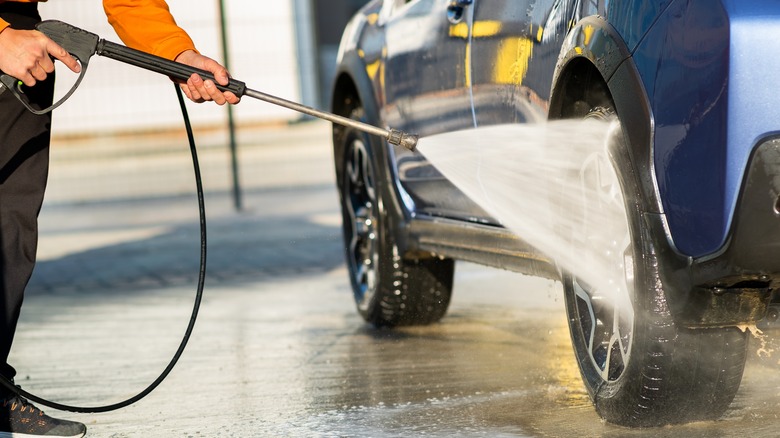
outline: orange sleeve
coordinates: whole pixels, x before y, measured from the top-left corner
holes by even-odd
[[[177,25],[169,10],[167,3],[163,0],[103,0],[103,5],[109,22],[123,42],[130,47],[168,59],[172,60],[186,50],[196,50],[193,42],[186,32]]]
[[[0,18],[0,33],[11,25],[6,21]],[[14,0],[12,1],[23,3],[25,3],[46,2],[48,0]],[[0,3],[5,3],[11,0],[0,0]]]

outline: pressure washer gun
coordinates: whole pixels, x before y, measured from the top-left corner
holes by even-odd
[[[95,54],[168,76],[174,79],[185,81],[195,72],[205,80],[212,80],[219,90],[233,92],[237,97],[247,96],[341,125],[384,138],[391,144],[401,146],[413,152],[416,148],[418,137],[392,128],[388,130],[334,114],[322,111],[297,103],[247,88],[244,82],[231,78],[228,84],[224,86],[218,83],[210,72],[140,51],[102,39],[97,35],[63,22],[55,20],[47,20],[37,24],[36,29],[44,34],[65,49],[80,62],[82,69],[78,78],[70,90],[57,102],[47,108],[40,108],[34,105],[26,98],[23,87],[17,79],[4,74],[0,76],[0,82],[9,90],[34,114],[44,114],[58,107],[74,93],[86,73],[90,58]]]

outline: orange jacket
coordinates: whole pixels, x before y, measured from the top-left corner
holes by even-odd
[[[167,3],[163,0],[103,0],[104,9],[110,23],[124,43],[133,48],[172,60],[185,50],[195,50],[194,43],[184,30],[177,26],[169,10]],[[8,27],[8,23],[0,18],[0,31]],[[14,0],[23,3],[42,1],[47,0]],[[9,0],[0,0],[2,4]]]

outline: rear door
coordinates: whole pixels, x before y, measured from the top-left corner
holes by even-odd
[[[468,39],[468,11],[463,7],[460,17],[450,18],[450,6],[453,0],[396,0],[396,5],[385,26],[386,39],[385,104],[383,116],[389,125],[424,136],[473,126],[466,54]]]
[[[539,122],[547,119],[552,78],[562,42],[569,28],[577,21],[582,0],[476,0],[472,36],[472,66],[474,109],[476,124],[480,126],[497,124]]]

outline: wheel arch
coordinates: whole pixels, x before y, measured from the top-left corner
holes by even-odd
[[[552,119],[583,117],[589,109],[598,106],[611,106],[620,118],[629,148],[630,158],[640,176],[644,212],[662,215],[663,211],[657,187],[652,150],[654,121],[645,89],[626,43],[612,25],[602,18],[593,15],[580,20],[567,36],[561,48],[553,79],[548,117]],[[671,236],[666,229],[664,233],[671,241]]]
[[[377,212],[371,222],[376,222],[379,258],[376,263],[378,275],[375,296],[366,307],[358,306],[364,319],[375,326],[399,326],[431,324],[438,321],[444,316],[449,305],[454,273],[454,260],[429,257],[406,257],[409,244],[409,214],[403,208],[398,193],[392,166],[392,148],[384,138],[359,132],[361,141],[367,142],[374,171]],[[383,126],[379,106],[382,98],[380,88],[367,76],[364,59],[355,52],[351,52],[342,58],[333,85],[333,96],[330,108],[333,113],[348,117],[355,115],[354,109],[362,107],[361,120],[375,126]],[[334,123],[332,132],[334,159],[339,187],[344,179],[349,179],[345,173],[345,160],[350,136],[356,133],[355,128],[345,128]],[[342,205],[348,197],[339,188]]]
[[[685,318],[685,311],[691,296],[692,284],[691,271],[692,259],[677,251],[662,205],[657,183],[654,162],[654,119],[647,94],[636,65],[627,46],[616,30],[604,19],[597,17],[587,17],[579,22],[567,37],[561,49],[552,85],[549,114],[550,119],[582,117],[590,108],[607,105],[614,109],[620,120],[630,163],[638,183],[638,199],[643,220],[647,224],[646,239],[652,239],[659,256],[658,261],[664,265],[661,271],[664,284],[670,285],[675,292],[666,296],[673,316],[688,327],[697,324]]]
[[[357,104],[363,107],[364,122],[374,126],[385,127],[379,109],[382,96],[378,86],[368,75],[364,59],[356,50],[344,54],[338,67],[336,76],[333,83],[333,95],[331,103],[331,111],[336,114],[348,117]],[[396,230],[398,245],[404,255],[412,244],[409,239],[408,223],[411,219],[410,207],[404,203],[397,179],[396,170],[393,164],[392,148],[385,139],[372,135],[368,135],[376,166],[377,177],[382,183],[378,186],[381,193],[382,211],[392,228]],[[345,128],[334,123],[332,135],[334,158],[337,181],[341,181],[344,172],[342,159],[337,158],[343,155],[343,144],[340,140]]]
[[[379,118],[371,84],[367,77],[362,77],[354,72],[366,71],[361,68],[362,61],[356,54],[349,54],[344,56],[340,64],[332,86],[332,96],[330,106],[331,112],[340,116],[349,117],[352,110],[357,107],[363,106],[365,121],[370,124],[377,125]],[[334,123],[332,132],[335,157],[340,157],[338,149],[340,145],[339,139],[343,132],[343,128]],[[337,177],[341,175],[340,160],[336,160]]]

